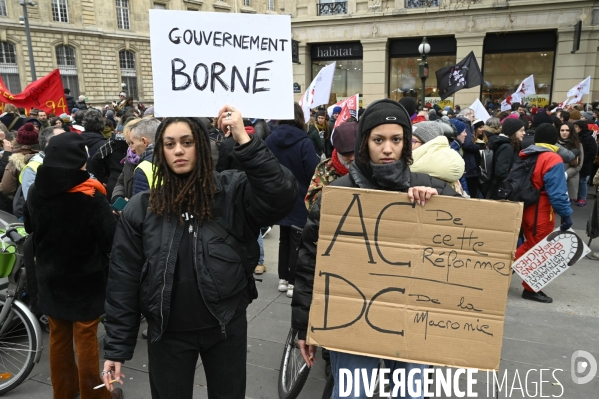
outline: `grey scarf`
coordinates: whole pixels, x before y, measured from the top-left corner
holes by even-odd
[[[370,165],[374,178],[380,187],[385,190],[392,191],[406,191],[410,186],[410,171],[402,158],[399,161],[389,164],[375,164],[370,160]]]

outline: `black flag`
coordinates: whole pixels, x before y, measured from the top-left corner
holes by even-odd
[[[470,88],[483,84],[483,78],[475,56],[473,52],[470,52],[467,57],[455,65],[448,66],[436,71],[437,84],[438,92],[442,100],[450,96],[454,93],[464,88]]]

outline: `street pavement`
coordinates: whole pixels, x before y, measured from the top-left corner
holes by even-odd
[[[555,300],[552,304],[542,304],[521,299],[521,279],[514,275],[509,291],[499,378],[507,370],[507,379],[500,393],[492,391],[492,378],[487,385],[487,372],[478,372],[475,390],[480,398],[500,398],[559,397],[569,399],[593,399],[599,397],[599,375],[585,385],[576,385],[570,375],[572,367],[571,357],[576,350],[584,350],[599,360],[599,262],[583,258],[577,265],[549,285],[544,291]],[[261,398],[278,399],[277,383],[284,343],[290,327],[290,299],[277,291],[277,277],[278,229],[276,225],[264,240],[265,245],[267,273],[262,276],[264,281],[258,284],[260,295],[248,308],[247,384],[246,397],[256,399]],[[147,342],[139,337],[134,359],[124,365],[125,382],[123,389],[127,399],[149,399]],[[48,334],[44,332],[44,352],[41,360],[24,383],[7,394],[6,398],[23,399],[52,398],[48,353]],[[298,398],[320,399],[325,383],[323,360],[319,358]],[[591,198],[586,208],[574,207],[574,229],[587,241],[584,230],[593,202]],[[202,363],[198,361],[193,398],[207,398],[206,384]],[[102,353],[104,331],[101,327],[98,334],[98,344]],[[591,246],[592,250],[599,251],[599,238]],[[556,385],[552,375],[553,371],[561,385]],[[466,380],[462,378],[459,382],[463,388]],[[540,369],[550,369],[543,372],[541,378]],[[538,391],[542,384],[542,392]]]

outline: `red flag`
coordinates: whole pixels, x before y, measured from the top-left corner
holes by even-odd
[[[35,81],[30,84],[19,94],[11,94],[0,77],[0,113],[4,111],[4,106],[8,103],[12,104],[17,108],[21,107],[25,109],[27,116],[32,108],[34,108],[58,115],[69,112],[66,101],[60,73],[58,68],[46,76]]]

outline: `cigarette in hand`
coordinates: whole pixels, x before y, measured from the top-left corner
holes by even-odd
[[[106,384],[102,384],[100,385],[99,385],[93,388],[95,390],[100,388],[105,387]],[[111,381],[110,380],[110,384],[111,384],[118,381],[119,380],[115,379]]]

